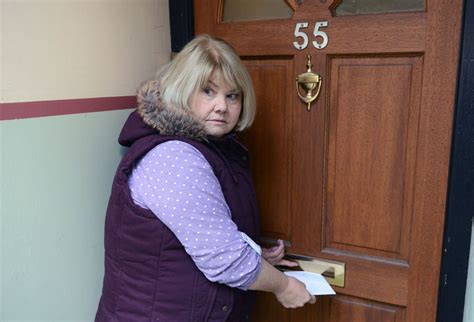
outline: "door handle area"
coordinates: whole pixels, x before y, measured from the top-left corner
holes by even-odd
[[[318,274],[320,274],[325,277],[329,284],[338,287],[344,288],[345,284],[345,263],[336,261],[315,258],[310,256],[293,253],[285,253],[284,259],[290,260],[298,263],[299,267],[296,267],[296,270],[301,270]],[[265,245],[272,245],[270,246],[278,245],[278,239],[270,237],[261,237],[259,241]],[[291,247],[291,242],[288,240],[283,240],[284,247]],[[283,271],[286,270],[295,270],[295,268],[289,268],[285,266],[280,266],[279,269]]]
[[[304,271],[320,274],[327,280],[329,284],[335,286],[343,288],[345,285],[345,263],[330,260],[314,258],[309,256],[302,255],[291,253],[286,253],[284,257],[285,259],[299,263],[299,267]]]

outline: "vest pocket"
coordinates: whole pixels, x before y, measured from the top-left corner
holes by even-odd
[[[190,314],[189,321],[203,322],[208,321],[213,305],[215,301],[218,286],[206,279],[204,275],[200,271],[195,271],[192,292],[192,308]]]
[[[234,308],[234,294],[235,290],[225,285],[221,284],[216,284],[216,291],[213,302],[207,315],[205,321],[208,322],[227,321],[227,319],[233,310]]]

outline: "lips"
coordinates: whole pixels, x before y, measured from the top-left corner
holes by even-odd
[[[210,119],[206,121],[211,122],[215,122],[225,124],[227,124],[227,121],[218,119]]]

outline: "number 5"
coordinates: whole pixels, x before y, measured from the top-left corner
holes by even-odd
[[[300,28],[306,28],[308,27],[308,23],[306,22],[302,22],[304,23],[298,23],[295,25],[295,29],[294,33],[295,37],[296,38],[300,37],[303,38],[303,43],[301,44],[296,41],[293,42],[294,47],[299,50],[302,50],[306,48],[308,44],[308,37],[305,32],[300,31]]]
[[[323,31],[320,31],[319,28],[322,27],[326,27],[328,26],[328,22],[327,21],[323,21],[321,22],[316,22],[314,30],[314,33],[313,33],[315,37],[321,37],[322,39],[322,43],[318,43],[316,40],[312,41],[313,46],[317,49],[322,49],[326,47],[328,43],[328,38],[327,34]],[[296,29],[295,31],[295,36],[296,34]]]

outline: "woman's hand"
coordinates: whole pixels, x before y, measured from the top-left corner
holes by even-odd
[[[283,259],[283,258],[285,254],[285,248],[282,239],[278,240],[278,245],[270,248],[263,248],[262,246],[262,257],[268,262],[272,265],[275,266],[275,265],[282,266],[294,267],[298,266],[298,263],[290,261]]]
[[[277,299],[284,307],[291,308],[300,307],[307,303],[315,304],[316,298],[308,292],[304,284],[292,277],[285,275],[274,267],[262,257],[260,272],[256,280],[248,289],[271,292],[274,293]]]
[[[283,290],[279,292],[274,292],[277,299],[284,307],[289,308],[295,308],[303,306],[307,303],[314,304],[316,300],[315,296],[310,294],[307,290],[304,284],[292,277],[284,276],[287,278],[288,282],[286,286]]]
[[[286,308],[293,308],[300,307],[308,303],[315,304],[316,298],[308,292],[304,284],[296,279],[282,274],[282,281],[277,289],[274,293],[278,301]],[[275,265],[293,267],[298,266],[298,263],[283,259],[285,252],[284,244],[282,240],[278,240],[278,245],[270,248],[262,248],[262,256],[264,260],[273,266]]]

